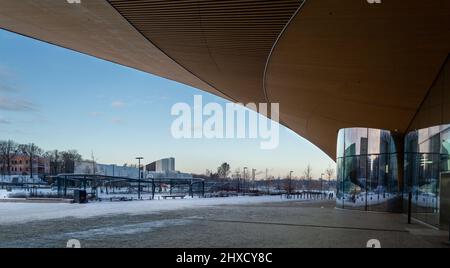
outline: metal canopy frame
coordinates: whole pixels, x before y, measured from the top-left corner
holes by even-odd
[[[194,179],[174,178],[148,178],[140,179],[124,177],[93,174],[58,174],[58,175],[48,177],[55,179],[58,189],[58,196],[63,197],[67,197],[68,182],[70,181],[78,183],[78,188],[86,190],[89,183],[92,189],[92,182],[100,182],[101,185],[106,187],[107,194],[109,194],[107,184],[111,185],[122,182],[129,183],[131,187],[134,184],[141,184],[141,187],[137,186],[139,197],[142,190],[146,184],[149,191],[151,187],[152,200],[154,200],[157,187],[161,188],[162,184],[170,185],[170,196],[173,192],[173,186],[178,186],[183,185],[189,187],[189,196],[194,197],[194,185],[200,185],[201,192],[200,190],[201,197],[205,197],[205,181],[202,179],[192,178]]]

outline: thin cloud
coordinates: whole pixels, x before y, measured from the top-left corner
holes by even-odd
[[[0,93],[14,93],[19,92],[19,89],[15,87],[8,85],[0,84]]]
[[[121,108],[125,106],[125,103],[121,101],[114,101],[111,103],[111,107],[116,108]]]
[[[0,110],[12,111],[29,112],[36,111],[37,109],[35,105],[31,102],[26,100],[4,97],[0,96]]]
[[[0,124],[7,125],[8,125],[12,124],[12,122],[6,119],[2,118],[0,118]]]
[[[89,117],[93,117],[95,118],[103,116],[103,113],[99,112],[89,112],[88,115]]]
[[[15,76],[13,72],[8,68],[6,66],[0,65],[0,77],[7,78],[11,78]]]
[[[115,117],[116,118],[112,118],[111,121],[112,123],[117,124],[124,124],[125,122],[126,121],[121,118]]]
[[[11,79],[12,80],[14,80],[16,77],[14,73],[8,68],[4,66],[0,65],[0,93],[15,93],[21,90],[17,87],[10,84]],[[8,81],[9,81],[9,82],[5,82]]]

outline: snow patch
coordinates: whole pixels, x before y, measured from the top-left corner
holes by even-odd
[[[232,205],[283,202],[299,201],[292,199],[283,199],[279,196],[244,197],[240,196],[239,197],[217,198],[206,199],[204,198],[199,198],[179,200],[155,200],[127,202],[103,202],[83,204],[50,204],[28,203],[0,203],[0,224],[9,224],[52,219],[60,219],[68,217],[82,218],[125,214],[138,215],[158,213],[164,211],[170,211],[184,209],[222,205]]]
[[[84,231],[77,232],[67,233],[60,235],[50,237],[53,239],[67,238],[84,239],[94,239],[98,237],[110,236],[121,235],[129,235],[154,231],[155,229],[168,227],[175,226],[179,226],[186,225],[192,223],[192,221],[180,219],[175,219],[173,220],[163,220],[147,222],[136,224],[132,224],[119,226],[115,226],[100,228],[92,229]]]
[[[8,197],[8,192],[5,190],[0,190],[0,199],[7,199]]]

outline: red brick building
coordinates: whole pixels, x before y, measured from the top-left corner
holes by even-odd
[[[40,157],[33,157],[33,162],[30,166],[30,157],[26,155],[22,154],[16,156],[11,160],[10,171],[11,175],[30,175],[31,173],[35,175],[50,174],[50,163],[48,159]],[[9,174],[8,167],[6,163],[0,163],[0,172],[3,174]],[[31,172],[31,165],[33,170]]]

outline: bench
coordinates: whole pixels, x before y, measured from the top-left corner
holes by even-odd
[[[162,196],[162,197],[165,201],[167,198],[171,198],[174,199],[179,198],[184,199],[185,197],[185,195],[168,195],[166,196]]]

